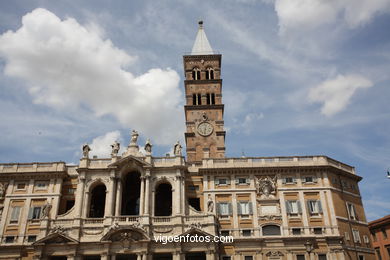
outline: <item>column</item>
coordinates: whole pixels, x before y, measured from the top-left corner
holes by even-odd
[[[75,260],[75,256],[73,255],[68,255],[67,258],[67,260]]]
[[[108,255],[106,254],[102,254],[101,256],[101,260],[108,260]]]
[[[142,260],[142,255],[141,254],[137,254],[137,260]]]
[[[76,199],[75,203],[76,203],[75,207],[76,211],[76,218],[81,218],[82,212],[83,200],[84,196],[85,182],[85,177],[83,172],[79,177],[79,181],[77,185]]]
[[[105,216],[113,216],[113,206],[114,206],[112,202],[115,195],[115,172],[113,176],[111,172],[109,187],[108,194],[108,195],[106,198]]]
[[[86,191],[84,196],[85,200],[83,204],[83,207],[81,212],[83,213],[81,214],[83,218],[87,218],[88,214],[88,212],[90,205],[90,192],[88,191]]]
[[[293,254],[291,252],[287,252],[287,260],[293,260]]]
[[[146,200],[145,201],[144,214],[149,215],[149,203],[151,198],[150,195],[150,173],[149,169],[146,173],[145,180],[145,196]]]
[[[121,179],[118,179],[117,182],[116,199],[115,212],[115,216],[120,216],[121,214],[121,208],[122,192],[122,183]]]
[[[233,225],[234,230],[233,232],[233,236],[241,236],[240,231],[240,230],[237,231],[238,226],[237,205],[236,195],[234,192],[232,195],[232,207],[233,213],[232,211]],[[238,231],[238,235],[237,233]]]
[[[323,216],[324,222],[326,229],[325,227],[325,232],[326,234],[330,234],[332,233],[332,229],[328,227],[330,226],[329,220],[328,205],[326,201],[325,195],[325,191],[320,191],[320,199],[322,206]]]
[[[185,194],[185,178],[183,175],[181,179],[180,177],[181,194],[181,207],[183,215],[185,214],[185,202],[186,204],[185,197],[186,199]]]
[[[285,192],[279,192],[280,206],[281,213],[282,217],[282,223],[283,231],[282,235],[290,235],[290,233],[288,229],[289,225],[288,224],[288,216],[286,208],[284,193]]]
[[[180,169],[177,169],[175,181],[175,193],[174,191],[175,196],[175,200],[174,204],[175,212],[177,215],[181,214],[181,180]]]
[[[145,190],[144,185],[145,187],[145,176],[141,176],[140,179],[140,200],[139,211],[139,215],[143,215],[144,213],[145,194]]]
[[[260,236],[259,228],[258,213],[258,207],[256,197],[256,193],[253,191],[251,191],[251,200],[252,204],[253,214],[252,218],[254,223],[254,235],[256,236]]]
[[[304,234],[310,234],[309,226],[308,221],[308,219],[306,205],[304,198],[304,195],[302,191],[299,191],[299,200],[301,204],[302,212],[302,219],[304,226]]]
[[[334,227],[337,227],[338,224],[337,223],[336,215],[335,211],[334,204],[332,197],[332,192],[329,190],[325,192],[328,201],[330,218],[330,223],[332,227],[332,233],[334,233],[334,235],[339,235],[339,229]]]

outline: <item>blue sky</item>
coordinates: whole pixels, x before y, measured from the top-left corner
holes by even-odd
[[[206,33],[213,49],[222,54],[223,100],[225,104],[226,145],[228,157],[254,156],[326,155],[356,167],[357,173],[364,178],[360,185],[368,219],[372,220],[390,213],[390,180],[386,178],[386,171],[390,166],[390,111],[389,107],[390,57],[390,0],[343,0],[333,1],[305,0],[143,1],[51,1],[14,1],[0,1],[0,162],[64,161],[78,163],[81,145],[87,142],[92,144],[92,154],[104,156],[113,140],[118,139],[124,147],[128,145],[130,129],[136,129],[141,133],[140,144],[144,144],[146,138],[152,139],[154,156],[161,156],[170,151],[177,138],[183,141],[184,122],[183,105],[184,100],[182,55],[191,51],[199,19],[204,20]]]

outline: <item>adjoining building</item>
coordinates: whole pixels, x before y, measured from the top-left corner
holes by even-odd
[[[375,251],[376,257],[377,260],[389,260],[390,258],[390,215],[385,216],[385,217],[369,222],[369,228],[371,233],[372,245]]]
[[[111,158],[89,158],[90,148],[85,144],[79,164],[75,166],[60,162],[38,163],[0,163],[0,203],[2,210],[0,225],[0,259],[78,259],[95,260],[99,259],[174,260],[367,260],[375,259],[358,184],[362,178],[356,175],[354,167],[322,155],[309,156],[225,158],[224,105],[222,101],[221,55],[213,52],[200,21],[192,53],[183,57],[185,81],[186,159],[182,154],[182,146],[176,142],[173,156],[155,157],[152,153],[152,144],[147,140],[144,154],[140,152],[137,132],[133,131],[126,152],[120,155],[118,142],[113,144]],[[195,237],[202,238],[200,242],[182,241],[163,243],[158,239],[167,236]],[[216,236],[233,237],[233,241],[218,242],[205,240]]]

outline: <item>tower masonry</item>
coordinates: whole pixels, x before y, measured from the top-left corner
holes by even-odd
[[[188,162],[198,162],[205,158],[223,158],[225,155],[225,145],[224,114],[224,105],[222,101],[221,54],[216,54],[212,49],[205,34],[202,21],[200,21],[197,36],[191,54],[183,56],[185,79],[184,83],[186,100],[185,110],[186,130],[185,136]]]

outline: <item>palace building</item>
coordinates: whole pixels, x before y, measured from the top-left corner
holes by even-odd
[[[27,163],[0,163],[0,259],[95,260],[287,260],[371,260],[375,258],[358,184],[361,179],[355,172],[355,168],[323,155],[308,156],[254,157],[226,158],[225,150],[224,110],[221,71],[222,55],[213,51],[204,32],[203,23],[199,21],[199,27],[191,55],[184,55],[185,119],[186,126],[185,139],[186,158],[182,154],[182,148],[179,143],[175,143],[173,156],[156,157],[152,153],[152,146],[148,140],[144,147],[145,152],[141,154],[138,142],[138,133],[133,130],[127,150],[119,155],[119,143],[113,143],[111,158],[90,158],[90,147],[84,144],[83,155],[78,165],[69,165],[63,162]],[[197,241],[177,241],[162,243],[158,238],[172,236],[204,238]],[[216,236],[234,239],[222,242],[204,240]]]

